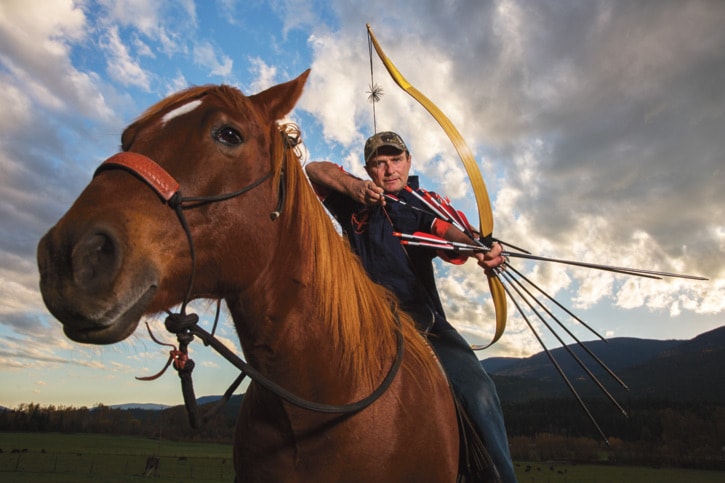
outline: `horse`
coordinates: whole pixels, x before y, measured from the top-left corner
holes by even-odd
[[[331,221],[308,182],[282,119],[294,109],[310,71],[249,97],[230,85],[189,87],[153,105],[122,132],[121,151],[105,161],[65,215],[40,240],[37,253],[41,294],[48,309],[62,324],[66,337],[83,344],[113,344],[133,334],[143,316],[166,311],[194,299],[224,300],[232,318],[247,362],[266,378],[296,396],[329,405],[347,405],[372,395],[398,359],[400,364],[386,390],[364,408],[347,413],[319,412],[292,404],[256,381],[249,384],[236,424],[233,451],[237,481],[362,481],[391,482],[412,481],[453,482],[457,478],[460,446],[455,403],[448,384],[432,350],[390,292],[372,282]]]

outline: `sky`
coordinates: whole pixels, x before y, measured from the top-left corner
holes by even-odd
[[[121,131],[150,105],[189,85],[226,83],[252,94],[312,69],[305,92],[290,117],[301,126],[308,160],[331,160],[361,176],[363,142],[374,130],[368,92],[374,83],[383,89],[382,99],[375,105],[377,129],[399,131],[413,152],[413,170],[425,188],[445,194],[472,219],[477,219],[472,191],[451,143],[428,113],[394,85],[376,57],[371,68],[365,24],[370,23],[383,48],[406,78],[448,114],[474,152],[492,199],[496,236],[545,256],[702,275],[709,281],[643,279],[551,264],[511,262],[604,336],[686,340],[723,325],[725,306],[725,21],[725,3],[720,1],[414,0],[320,1],[298,0],[81,0],[0,1],[0,405],[10,407],[29,402],[59,406],[134,403],[181,404],[177,377],[172,371],[153,383],[134,380],[158,372],[166,361],[167,349],[154,344],[142,326],[127,340],[109,347],[72,343],[44,307],[39,291],[35,253],[38,240],[59,219],[90,180],[96,165],[119,150]],[[487,343],[494,328],[486,279],[473,262],[459,267],[436,263],[439,287],[449,319],[471,343]],[[197,395],[222,394],[236,371],[208,348],[191,344]],[[478,353],[481,359],[496,356],[523,357],[542,350],[522,318],[510,307],[507,331],[497,345]],[[223,318],[219,333],[229,345],[238,347],[230,320]],[[206,300],[192,304],[209,325],[215,308]],[[582,341],[597,337],[571,321],[562,319]],[[147,318],[158,337],[171,342],[157,317]],[[538,323],[548,349],[559,343]]]

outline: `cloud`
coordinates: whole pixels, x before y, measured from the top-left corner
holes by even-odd
[[[0,212],[5,228],[0,235],[0,296],[4,301],[0,306],[0,326],[23,330],[3,317],[17,315],[24,310],[29,313],[44,312],[37,287],[38,276],[35,261],[35,249],[41,236],[60,216],[86,184],[99,160],[118,144],[118,136],[124,123],[139,112],[134,96],[154,90],[159,80],[142,65],[142,60],[156,59],[158,52],[174,55],[186,49],[186,35],[193,35],[196,22],[194,2],[102,2],[95,4],[61,1],[48,4],[7,1],[0,4],[0,81],[4,84],[0,99],[3,106],[0,116],[0,168],[3,174],[0,184]],[[114,89],[114,83],[136,91],[120,93]]]
[[[725,7],[718,2],[542,2],[455,0],[371,0],[365,4],[337,1],[302,9],[299,0],[274,2],[286,38],[302,32],[308,44],[291,46],[275,38],[270,52],[245,52],[252,76],[250,93],[286,79],[305,49],[313,54],[312,74],[295,115],[307,121],[302,130],[324,137],[311,156],[331,158],[361,176],[362,142],[373,132],[373,111],[366,97],[372,81],[383,86],[384,98],[375,106],[377,128],[399,130],[413,150],[415,173],[422,176],[425,186],[446,194],[474,220],[475,205],[466,175],[448,139],[427,112],[394,85],[376,57],[372,80],[364,22],[369,20],[387,53],[407,78],[448,114],[475,152],[494,204],[495,235],[543,255],[702,274],[711,282],[651,282],[554,266],[514,263],[551,293],[569,298],[576,309],[592,310],[601,305],[640,309],[666,317],[721,314],[725,307],[725,170],[722,163],[725,98]],[[1,361],[8,367],[67,363],[93,365],[92,352],[68,359],[69,345],[57,323],[49,322],[38,293],[34,251],[41,234],[58,219],[87,183],[95,165],[117,147],[122,126],[158,97],[210,76],[230,81],[237,58],[221,50],[225,38],[202,35],[202,18],[248,5],[228,0],[198,13],[194,1],[26,2],[0,1],[0,172],[0,215],[4,229],[0,235],[0,330],[12,335],[0,344]],[[492,313],[484,276],[472,263],[462,267],[440,268],[440,289],[452,321],[477,343],[487,341]],[[534,349],[523,321],[510,309],[509,330],[496,349],[521,354]],[[267,19],[279,29],[279,18]]]
[[[266,64],[261,58],[255,57],[249,59],[250,66],[249,69],[253,74],[254,78],[249,88],[249,93],[258,93],[274,85],[278,82],[277,77],[277,67]]]
[[[218,55],[214,46],[209,42],[203,42],[194,47],[193,52],[194,62],[201,66],[206,67],[209,71],[209,76],[216,76],[224,78],[228,78],[231,74],[233,65],[233,60],[224,54]]]
[[[97,368],[103,366],[87,355],[88,350],[73,346],[63,334],[59,323],[47,323],[47,316],[24,313],[9,314],[3,313],[0,317],[0,329],[4,333],[10,329],[13,333],[0,339],[0,366],[15,369],[47,368],[68,365],[74,365]],[[71,349],[73,353],[69,355]]]
[[[43,108],[55,111],[71,107],[82,113],[111,117],[111,112],[103,102],[103,97],[94,84],[95,80],[93,76],[75,69],[69,58],[71,45],[82,42],[87,36],[87,22],[82,10],[69,1],[59,1],[49,5],[12,0],[3,4],[0,20],[0,61],[13,76],[3,79],[26,94],[26,98],[20,100],[26,103],[30,97]],[[9,114],[5,111],[0,117]]]
[[[0,130],[7,132],[15,128],[18,124],[25,125],[31,120],[31,101],[24,91],[20,86],[13,85],[9,82],[3,82],[4,87],[0,92],[0,104],[6,107],[5,113],[0,116]],[[2,80],[9,80],[4,75]]]
[[[725,256],[722,247],[725,177],[723,166],[725,108],[725,29],[725,6],[713,1],[631,5],[618,1],[544,3],[451,1],[400,2],[372,25],[377,37],[404,76],[446,112],[476,153],[494,203],[495,234],[544,255],[609,264],[702,274],[719,281],[725,274]],[[335,4],[341,27],[333,31],[327,26],[315,27],[309,41],[315,57],[311,79],[299,107],[315,114],[330,146],[342,146],[347,154],[338,160],[354,173],[362,142],[372,130],[372,109],[365,96],[371,81],[367,47],[360,19],[366,17],[359,6],[341,2]],[[373,58],[375,82],[383,86],[385,95],[376,108],[378,130],[394,129],[405,136],[414,156],[414,169],[471,215],[475,210],[465,177],[447,139],[425,111],[391,83],[377,58]],[[541,270],[555,293],[573,283],[579,288],[574,298],[576,306],[588,309],[605,300],[627,308],[639,307],[676,316],[684,310],[700,313],[725,310],[725,303],[713,303],[718,283],[642,283],[583,270]],[[441,290],[450,301],[456,300],[455,283],[443,283]],[[387,2],[371,1],[364,11],[383,9]]]
[[[169,56],[177,53],[184,52],[186,48],[185,36],[195,31],[198,23],[195,4],[193,0],[170,1],[166,0],[153,1],[141,0],[100,0],[105,9],[102,17],[111,25],[116,24],[122,27],[129,27],[139,32],[145,37],[158,43],[162,52]]]
[[[22,2],[22,0],[6,0],[0,7],[3,14],[0,21],[3,25],[3,31],[16,38],[24,37],[35,38],[41,37],[50,38],[66,38],[72,41],[81,41],[85,36],[85,29],[86,23],[85,16],[80,8],[77,8],[72,0],[60,0],[47,4]],[[52,42],[45,46],[55,50],[62,50],[61,46]]]
[[[305,94],[300,100],[298,107],[313,114],[321,125],[325,139],[355,149],[355,145],[359,145],[358,151],[362,154],[362,144],[365,138],[359,130],[358,122],[362,112],[367,113],[371,112],[369,107],[359,102],[360,92],[364,92],[366,75],[364,63],[359,62],[363,51],[355,48],[353,43],[347,42],[347,34],[332,34],[310,36],[309,43],[316,57],[313,64],[311,74],[306,87]]]
[[[26,333],[25,327],[36,327],[33,317],[43,308],[37,288],[37,271],[35,263],[35,248],[41,235],[88,178],[83,162],[59,162],[73,157],[75,141],[82,138],[83,149],[93,149],[96,137],[87,135],[88,120],[92,118],[97,128],[105,129],[116,120],[116,112],[107,104],[106,91],[95,72],[78,70],[72,62],[72,49],[86,42],[91,29],[83,11],[76,3],[60,1],[49,4],[8,1],[0,5],[0,80],[3,84],[0,118],[0,168],[3,173],[0,183],[0,213],[4,227],[0,237],[0,326],[11,327],[21,336],[43,341],[42,332]],[[31,358],[41,354],[27,353],[22,347],[15,352],[20,358],[24,354]],[[23,312],[33,315],[23,320]]]
[[[284,24],[282,30],[283,36],[287,36],[289,32],[295,29],[305,29],[315,25],[319,29],[326,29],[327,22],[323,21],[323,16],[325,8],[335,8],[337,2],[333,2],[333,6],[327,7],[324,2],[314,2],[314,8],[310,8],[312,4],[307,0],[282,0],[271,4],[272,8],[282,19]]]
[[[139,38],[138,34],[134,33],[131,37],[132,44],[136,51],[139,57],[145,57],[155,59],[157,57],[150,45]]]
[[[110,77],[117,82],[125,86],[136,86],[146,91],[150,91],[150,81],[148,75],[138,62],[132,59],[128,51],[127,46],[123,44],[119,36],[118,28],[114,26],[109,28],[101,45],[107,52],[107,71]],[[149,55],[150,51],[144,49],[145,55]]]

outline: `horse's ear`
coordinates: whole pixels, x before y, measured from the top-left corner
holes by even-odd
[[[276,121],[282,118],[291,111],[302,93],[305,83],[310,72],[309,68],[295,79],[269,88],[248,98],[268,115],[270,121]]]

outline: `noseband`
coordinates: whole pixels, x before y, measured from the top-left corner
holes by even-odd
[[[197,428],[198,410],[191,377],[194,363],[188,356],[188,345],[196,334],[206,345],[210,345],[221,355],[240,370],[241,374],[225,393],[222,404],[228,399],[246,375],[261,386],[293,405],[315,412],[341,414],[358,412],[373,403],[390,387],[402,363],[404,346],[401,330],[396,331],[397,350],[395,360],[378,388],[365,398],[352,403],[341,405],[330,405],[308,401],[289,392],[259,372],[240,358],[211,334],[198,325],[198,314],[186,314],[186,307],[191,298],[196,268],[196,258],[192,234],[183,210],[230,199],[246,194],[273,176],[273,172],[269,172],[237,191],[215,196],[195,197],[182,196],[179,182],[161,166],[151,159],[141,154],[132,152],[121,152],[105,160],[96,170],[94,177],[104,171],[118,169],[127,171],[137,177],[155,191],[164,203],[174,210],[187,237],[192,264],[192,268],[185,297],[178,313],[169,312],[165,322],[167,330],[177,335],[179,349],[174,348],[167,364],[161,372],[155,376],[138,379],[150,380],[160,376],[172,362],[182,382],[182,391],[191,426]],[[277,207],[270,215],[272,222],[280,217],[285,200],[284,171],[281,172]],[[284,134],[286,146],[294,146],[300,141]],[[400,328],[400,320],[395,312],[396,322]],[[220,313],[217,308],[217,320]]]

